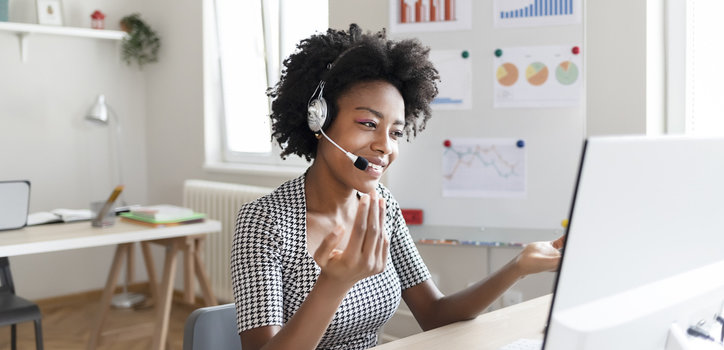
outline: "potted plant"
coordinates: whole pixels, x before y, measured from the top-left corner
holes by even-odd
[[[123,39],[122,48],[122,52],[123,60],[129,65],[135,60],[141,68],[145,64],[158,61],[158,51],[160,47],[160,39],[156,33],[140,18],[140,14],[135,13],[121,19],[120,24],[122,30],[129,34]]]

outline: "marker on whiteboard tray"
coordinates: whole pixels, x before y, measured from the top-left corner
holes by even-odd
[[[420,239],[418,242],[422,244],[426,244],[445,245],[455,245],[459,244],[459,240],[445,239]]]

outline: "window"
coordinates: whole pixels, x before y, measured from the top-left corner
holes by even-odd
[[[278,81],[283,59],[294,51],[298,42],[316,32],[326,31],[328,24],[328,0],[259,0],[255,1],[215,0],[216,48],[218,83],[216,102],[220,105],[216,109],[220,115],[218,139],[220,143],[221,161],[251,164],[305,166],[306,161],[297,157],[289,157],[283,161],[279,156],[280,149],[270,139],[270,101],[266,95],[267,88],[275,85]]]
[[[724,70],[722,66],[724,59],[724,48],[720,43],[720,33],[724,32],[724,23],[720,17],[724,12],[724,0],[668,0],[667,5],[667,80],[667,100],[669,132],[696,135],[724,135],[724,99],[721,95],[721,87],[724,80]]]

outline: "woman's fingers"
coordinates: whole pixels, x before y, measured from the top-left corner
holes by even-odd
[[[383,267],[386,261],[385,254],[386,247],[385,244],[389,241],[386,233],[384,224],[386,212],[385,211],[385,203],[383,199],[380,199],[378,204],[379,206],[379,219],[378,223],[380,228],[380,233],[378,237],[375,252],[376,257],[381,260]]]
[[[559,249],[559,250],[563,248],[565,241],[566,236],[565,234],[563,235],[551,243],[551,244],[554,248]]]
[[[389,240],[384,230],[385,202],[378,197],[377,193],[373,192],[369,195],[364,195],[360,200],[354,224],[346,247],[342,253],[334,249],[338,244],[343,234],[342,228],[338,227],[324,239],[315,253],[314,258],[322,269],[332,275],[344,280],[352,278],[356,281],[363,278],[382,272],[386,265],[389,247]]]
[[[384,230],[381,235],[381,242],[380,246],[381,246],[380,250],[378,253],[378,264],[377,273],[384,271],[386,264],[388,256],[389,248],[389,238]]]
[[[345,249],[345,253],[350,254],[359,252],[364,242],[367,228],[367,221],[370,203],[370,197],[364,194],[360,199],[358,208],[354,224],[347,247]]]
[[[337,254],[332,254],[340,240],[342,235],[343,229],[341,226],[337,226],[334,230],[327,235],[321,243],[315,252],[314,257],[315,260],[320,267],[326,266],[331,257]]]
[[[362,248],[362,252],[369,260],[375,257],[376,246],[380,236],[380,229],[381,231],[379,215],[380,213],[380,208],[378,196],[376,192],[373,192],[368,195],[370,201],[369,210],[367,217],[367,222],[366,233],[364,237],[364,243]]]

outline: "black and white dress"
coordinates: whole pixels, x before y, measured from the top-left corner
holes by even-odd
[[[307,250],[306,241],[306,205],[304,187],[305,174],[283,184],[270,194],[243,206],[238,215],[231,256],[231,274],[237,313],[238,332],[269,325],[284,325],[299,308],[312,289],[320,274],[321,270]],[[378,331],[391,317],[399,305],[402,290],[416,285],[430,278],[430,274],[423,262],[412,240],[398,204],[387,189],[380,184],[376,190],[386,202],[385,229],[390,238],[390,253],[385,270],[381,273],[361,280],[346,295],[319,343],[318,349],[365,349],[376,345]]]

